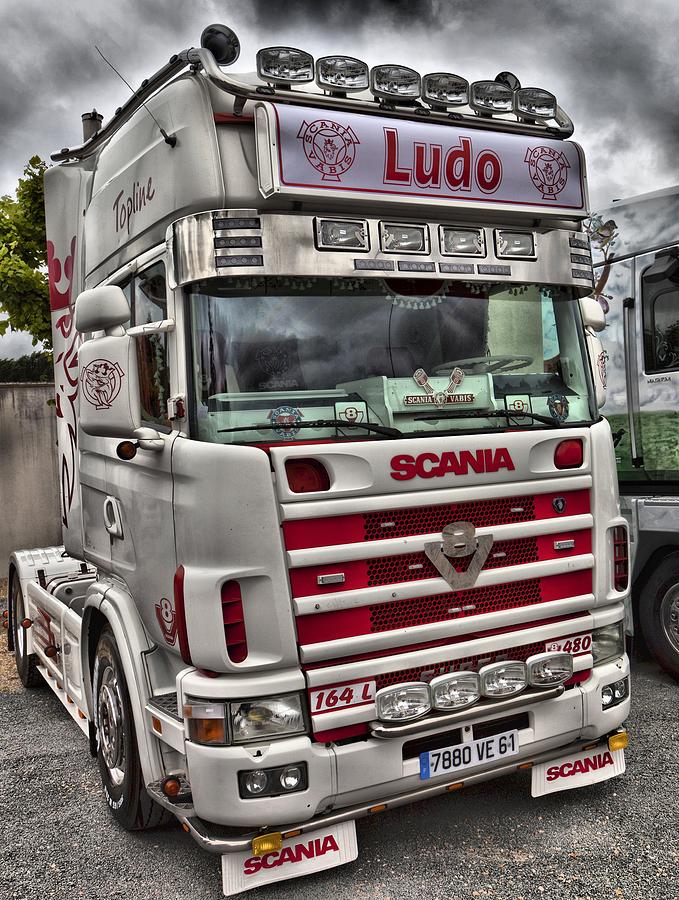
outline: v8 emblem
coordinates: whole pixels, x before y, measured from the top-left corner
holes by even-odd
[[[469,588],[475,584],[493,546],[493,537],[489,535],[476,536],[474,524],[466,522],[459,522],[446,525],[442,532],[442,542],[428,542],[423,547],[426,555],[449,585],[455,590]],[[458,573],[450,561],[451,558],[462,558],[472,556],[466,571]]]

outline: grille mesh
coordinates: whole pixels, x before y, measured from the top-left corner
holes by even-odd
[[[476,528],[530,521],[536,518],[533,497],[510,497],[450,504],[425,506],[415,508],[367,513],[363,515],[365,541],[370,541],[396,537],[440,532],[450,521],[464,521],[473,523]]]
[[[441,575],[423,551],[395,556],[383,557],[367,560],[368,578],[368,587],[437,577]],[[500,541],[494,544],[483,568],[487,569],[524,564],[538,560],[537,542],[534,537],[510,541]],[[449,560],[457,572],[465,572],[471,561],[471,556]]]
[[[462,618],[540,603],[542,599],[539,579],[533,579],[520,582],[516,582],[424,597],[408,599],[391,603],[370,606],[371,633],[380,632]],[[450,612],[458,607],[459,612]]]

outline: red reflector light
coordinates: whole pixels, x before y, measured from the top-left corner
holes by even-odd
[[[179,566],[175,573],[174,580],[174,595],[177,632],[180,654],[184,662],[188,665],[193,665],[190,652],[187,629],[185,610],[184,587],[184,579],[185,571],[183,566]]]
[[[316,459],[288,459],[285,464],[286,473],[290,490],[295,493],[301,493],[327,491],[330,487],[330,481],[328,473],[324,466]]]
[[[613,577],[615,590],[620,591],[624,591],[628,588],[629,574],[629,556],[628,549],[629,547],[627,529],[623,526],[616,526],[613,530]]]
[[[583,463],[584,454],[583,451],[583,443],[581,439],[571,439],[560,442],[556,447],[554,453],[554,464],[557,469],[567,469],[580,467]]]
[[[223,584],[221,590],[221,599],[227,654],[233,663],[242,663],[248,655],[248,649],[240,584],[236,581],[228,581]]]

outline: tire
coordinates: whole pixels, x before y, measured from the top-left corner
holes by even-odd
[[[679,680],[679,552],[673,552],[663,559],[650,576],[643,589],[640,599],[639,616],[643,635],[650,651],[659,663],[670,675]]]
[[[37,667],[37,658],[35,654],[27,654],[26,649],[26,632],[20,623],[26,616],[24,602],[19,579],[17,574],[14,570],[11,575],[10,588],[11,620],[12,624],[15,661],[17,672],[20,680],[24,687],[31,689],[44,686],[45,682]]]
[[[93,695],[97,741],[97,757],[106,801],[116,821],[127,831],[150,829],[170,820],[170,814],[152,800],[144,787],[131,706],[123,668],[114,636],[109,626],[105,626],[101,633],[96,651],[93,679]]]

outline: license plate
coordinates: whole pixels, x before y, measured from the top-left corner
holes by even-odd
[[[573,655],[583,653],[591,652],[592,646],[592,637],[591,633],[586,633],[575,636],[549,641],[545,645],[545,652],[560,652],[569,653]]]
[[[455,772],[482,764],[513,756],[519,753],[518,730],[513,730],[504,733],[458,745],[426,752],[420,754],[420,777],[424,780],[451,772]]]
[[[584,751],[544,763],[536,764],[532,769],[532,780],[531,791],[533,797],[571,789],[604,781],[621,774],[625,771],[625,763],[624,750],[610,751],[604,746],[588,751]]]
[[[300,835],[283,841],[281,850],[270,852],[260,857],[254,857],[250,851],[222,854],[222,879],[224,896],[229,896],[270,883],[285,880],[328,869],[355,860],[358,855],[355,821],[349,821],[327,828]]]

